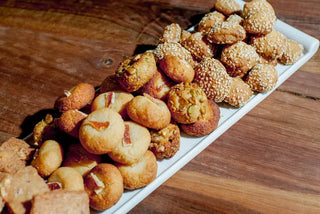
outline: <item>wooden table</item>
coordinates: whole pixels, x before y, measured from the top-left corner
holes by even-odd
[[[13,1],[0,1],[0,142],[12,136],[24,137],[31,132],[33,125],[52,109],[55,100],[63,91],[81,82],[87,82],[98,86],[107,75],[113,72],[122,60],[140,50],[150,48],[155,45],[165,26],[175,21],[185,28],[197,23],[203,15],[211,9],[215,1],[201,0],[175,0],[141,1],[124,0],[116,1],[61,1],[57,3],[51,0],[44,3],[28,0]],[[320,213],[320,56],[319,52],[270,96],[250,112],[182,169],[133,209],[131,213]],[[316,0],[269,0],[275,8],[278,18],[316,38],[320,38],[320,2]]]

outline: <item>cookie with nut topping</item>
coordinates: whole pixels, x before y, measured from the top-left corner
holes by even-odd
[[[227,16],[230,16],[231,14],[238,13],[241,11],[241,8],[239,4],[234,0],[217,0],[214,6],[215,9],[220,12]]]
[[[295,63],[299,58],[302,54],[304,49],[302,45],[295,41],[290,39],[286,39],[286,47],[283,53],[279,59],[278,59],[280,63],[284,64],[285,65],[289,65]]]
[[[180,42],[181,34],[182,31],[180,25],[176,23],[169,24],[171,25],[166,26],[160,39],[159,38],[159,43],[170,42],[174,42],[178,43]]]
[[[208,13],[203,17],[199,23],[197,31],[202,32],[202,33],[207,34],[209,33],[210,29],[218,23],[225,21],[226,17],[221,13],[217,11],[213,11],[213,12]]]
[[[229,94],[225,97],[224,101],[235,107],[240,107],[242,106],[249,100],[253,93],[249,85],[244,82],[241,78],[237,77],[233,77],[232,79],[232,83],[231,88]]]

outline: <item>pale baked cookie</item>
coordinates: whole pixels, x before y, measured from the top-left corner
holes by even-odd
[[[242,79],[238,77],[234,77],[232,83],[231,88],[229,94],[225,97],[224,101],[228,103],[233,106],[237,107],[241,107],[242,106],[249,100],[253,93],[249,85],[245,83]]]
[[[225,47],[222,51],[221,58],[222,63],[224,63],[227,69],[228,74],[233,77],[237,76],[242,77],[258,62],[259,58],[258,54],[256,53],[255,48],[241,41],[238,42],[230,46]]]
[[[53,140],[46,140],[41,146],[39,150],[35,153],[34,158],[31,163],[32,166],[36,168],[40,176],[45,177],[46,177],[52,174],[55,170],[59,168],[62,162],[63,158],[63,150],[60,144],[57,142]]]
[[[156,131],[157,130],[152,130],[150,131],[151,137],[151,142],[149,148],[149,150],[153,152],[157,159],[171,158],[172,157],[176,154],[180,147],[180,130],[178,126],[176,124],[170,123],[168,126],[160,130]]]
[[[92,154],[88,152],[83,148],[81,144],[71,144],[68,148],[68,149],[66,153],[65,158],[63,162],[63,166],[75,169],[77,171],[83,176],[87,174],[90,170],[98,164],[101,163],[101,156]]]
[[[67,190],[84,190],[84,182],[82,176],[79,172],[74,169],[70,167],[60,167],[52,173],[48,179],[48,183],[49,187],[53,184],[58,184],[60,187],[60,189]]]
[[[295,41],[290,39],[286,39],[286,46],[285,50],[279,59],[279,62],[285,65],[287,65],[294,64],[299,58],[302,54],[304,49],[302,45]]]
[[[127,59],[122,62],[116,72],[115,71],[116,77],[121,86],[127,90],[129,92],[137,91],[140,88],[151,79],[154,74],[156,73],[157,69],[155,60],[153,54],[149,52],[146,52],[142,54],[138,54]]]
[[[193,83],[181,83],[172,87],[169,93],[167,103],[169,109],[174,120],[179,123],[183,123],[187,124],[196,122],[205,113],[208,102],[206,95],[202,89],[197,84]]]
[[[91,111],[94,111],[101,108],[109,108],[117,112],[121,115],[123,119],[127,118],[126,106],[130,100],[131,101],[133,99],[133,95],[130,93],[122,91],[108,91],[110,92],[103,93],[97,96],[92,103],[91,107]]]
[[[171,119],[171,115],[169,110],[166,104],[161,100],[154,98],[147,94],[145,94],[142,96],[140,95],[135,97],[128,103],[127,108],[127,112],[130,118],[134,121],[146,127],[154,129],[161,129],[165,127],[169,124]]]
[[[59,128],[66,133],[74,137],[78,138],[79,136],[79,129],[82,122],[87,116],[88,115],[78,110],[69,110],[64,112],[63,112],[60,117],[60,118],[57,119],[57,123]]]
[[[194,76],[194,70],[192,66],[186,61],[183,59],[173,55],[166,55],[160,60],[159,61],[159,66],[162,71],[172,80],[179,83],[182,82],[190,82],[193,80]]]
[[[206,112],[197,122],[190,124],[180,124],[182,131],[191,136],[194,136],[199,137],[207,135],[214,131],[218,125],[220,118],[220,111],[219,107],[214,101],[210,100],[208,100],[208,104]]]
[[[176,23],[169,24],[171,25],[166,26],[160,39],[159,38],[159,43],[170,42],[180,42],[181,34],[181,30],[182,32],[180,25]]]
[[[85,190],[89,196],[90,202],[90,207],[96,210],[101,211],[105,210],[109,208],[118,202],[121,197],[123,193],[123,179],[118,168],[111,164],[101,163],[92,169],[84,178]]]
[[[105,154],[113,150],[122,138],[124,133],[124,122],[120,114],[109,108],[101,108],[89,114],[87,118],[82,122],[79,132],[79,138],[82,145],[89,153],[96,154]]]
[[[113,150],[109,153],[108,154],[110,158],[119,163],[130,165],[135,163],[139,161],[139,160],[144,154],[147,150],[149,146],[151,139],[150,134],[148,129],[134,122],[129,121],[125,121],[125,130],[123,138]]]
[[[241,10],[241,8],[239,4],[234,0],[217,0],[214,6],[215,9],[224,14],[228,16],[234,13],[239,13]]]
[[[253,91],[262,92],[271,91],[275,86],[277,82],[278,78],[278,73],[274,66],[266,64],[257,64],[257,65],[253,67],[246,77],[245,82],[250,86]]]
[[[198,31],[201,32],[205,33],[203,34],[208,34],[211,28],[217,24],[217,23],[221,23],[221,22],[225,21],[226,17],[221,13],[217,11],[215,11],[205,14],[205,15],[201,20],[199,23],[198,27]]]
[[[251,37],[250,44],[254,47],[255,47],[257,52],[264,55],[264,56],[269,57],[276,59],[277,59],[282,56],[286,48],[286,37],[281,33],[275,30],[272,30],[271,32],[265,35],[261,36],[255,36]]]
[[[75,109],[80,109],[84,107],[93,100],[95,94],[95,90],[93,85],[86,83],[81,83],[69,90],[65,90],[64,92],[64,96],[58,98],[55,103],[55,108],[57,108],[60,112],[64,112],[68,110]]]
[[[117,91],[126,90],[124,89],[123,89],[119,83],[115,74],[111,75],[110,75],[106,77],[103,81],[100,86],[100,93],[103,93],[111,91]]]
[[[145,186],[152,182],[156,177],[157,173],[157,165],[156,158],[152,152],[148,150],[138,162],[132,165],[128,165],[116,164],[123,178],[123,180],[124,188],[127,189],[132,190],[140,188]]]
[[[195,76],[194,82],[198,84],[203,90],[209,99],[213,99],[216,102],[222,102],[229,92],[231,86],[232,80],[230,76],[227,73],[225,68],[221,62],[215,59],[207,58],[205,58],[205,59],[201,61],[199,65],[195,68],[196,75]]]

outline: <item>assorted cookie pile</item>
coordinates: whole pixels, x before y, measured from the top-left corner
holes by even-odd
[[[302,46],[274,29],[276,15],[271,5],[266,0],[254,0],[245,4],[243,9],[233,0],[217,0],[214,11],[205,15],[194,32],[184,31],[176,22],[166,27],[155,49],[131,57],[123,61],[113,75],[106,77],[97,92],[89,83],[82,83],[69,90],[56,100],[54,107],[58,111],[57,115],[48,115],[34,127],[32,146],[21,140],[12,138],[0,145],[0,209],[6,209],[14,213],[43,213],[48,210],[64,213],[89,213],[89,207],[99,211],[105,210],[116,204],[124,192],[144,187],[154,180],[157,174],[157,160],[173,157],[180,148],[180,131],[192,136],[206,136],[216,129],[220,118],[219,103],[224,102],[236,107],[242,107],[255,92],[264,92],[272,90],[277,82],[278,74],[275,67],[278,62],[286,65],[294,63],[301,55],[303,50]]]

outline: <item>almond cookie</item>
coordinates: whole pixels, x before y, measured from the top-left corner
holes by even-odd
[[[105,154],[113,150],[122,138],[124,133],[124,122],[120,114],[116,112],[109,108],[101,108],[89,114],[87,118],[83,121],[79,131],[79,138],[82,145],[89,153],[96,154]]]
[[[303,46],[297,42],[290,39],[286,39],[286,46],[285,50],[279,59],[279,62],[285,65],[287,65],[294,64],[299,58],[302,55],[303,51]]]
[[[205,15],[201,20],[199,23],[198,27],[198,31],[204,33],[204,34],[208,34],[211,28],[217,24],[217,23],[221,23],[221,22],[225,21],[226,17],[221,13],[217,11],[216,11],[205,14]]]
[[[253,67],[251,71],[248,74],[245,80],[246,83],[250,86],[253,91],[262,92],[271,91],[275,86],[277,82],[278,78],[278,73],[274,66],[266,64],[257,64],[257,65]]]
[[[106,77],[103,81],[100,86],[100,91],[98,92],[103,93],[111,91],[122,91],[126,89],[123,89],[119,83],[115,74],[111,75],[110,75]]]
[[[207,95],[208,99],[212,99],[216,102],[222,102],[229,92],[231,85],[232,81],[231,77],[227,74],[226,70],[222,63],[215,59],[207,58],[203,60],[202,60],[199,65],[195,68],[196,75],[194,81],[196,83],[201,87],[206,95]]]
[[[57,119],[57,123],[59,128],[66,133],[74,137],[78,138],[79,136],[79,129],[82,122],[87,116],[88,115],[78,110],[69,110],[64,112],[63,112],[59,119]]]
[[[103,93],[96,97],[92,103],[91,107],[91,111],[94,111],[101,108],[109,108],[117,112],[121,115],[123,119],[127,119],[126,105],[133,99],[133,95],[131,93],[120,91],[108,91],[110,92]]]
[[[121,197],[123,193],[123,179],[118,168],[111,164],[101,163],[92,169],[84,178],[85,190],[89,196],[90,202],[90,207],[98,211],[102,211],[109,208],[118,202]]]
[[[220,12],[228,16],[234,13],[239,13],[241,10],[241,8],[239,4],[234,0],[217,0],[214,6],[215,9]]]
[[[181,32],[182,31],[180,25],[176,23],[169,24],[171,25],[166,26],[163,32],[163,34],[159,40],[159,43],[170,42],[175,42],[179,43],[180,42]]]
[[[55,103],[55,108],[57,108],[60,112],[64,112],[68,110],[76,109],[80,109],[84,107],[93,100],[95,94],[95,90],[93,85],[86,83],[81,83],[69,90],[65,90],[64,92],[64,96],[58,98]]]
[[[269,57],[276,59],[282,56],[286,48],[286,37],[281,33],[273,29],[270,33],[262,36],[255,36],[251,37],[250,44],[254,47],[255,47],[257,52],[264,55],[264,56]]]
[[[176,122],[183,123],[187,124],[196,122],[205,113],[208,102],[206,95],[202,89],[198,85],[194,83],[181,83],[172,87],[169,93],[167,103],[169,109],[171,113],[172,117]]]
[[[124,188],[130,190],[132,190],[140,188],[145,186],[152,182],[156,177],[157,173],[157,165],[156,158],[152,152],[148,150],[138,162],[132,165],[124,165],[116,163],[116,165],[118,168],[123,178]]]
[[[53,184],[57,184],[60,188],[58,189],[69,190],[84,190],[84,182],[82,177],[80,173],[74,169],[70,167],[60,167],[52,173],[48,179],[48,183],[49,187]]]
[[[196,122],[191,124],[180,124],[182,131],[191,136],[194,136],[199,137],[207,135],[214,131],[218,125],[220,118],[220,111],[219,107],[214,101],[210,100],[208,100],[209,104],[208,104],[206,113]]]
[[[221,58],[222,63],[226,64],[227,71],[230,76],[235,77],[237,76],[242,77],[258,62],[259,58],[258,54],[256,53],[255,48],[241,41],[238,42],[230,46],[225,47],[222,51]]]
[[[109,157],[115,161],[123,164],[130,165],[135,163],[139,161],[139,160],[144,154],[147,150],[149,146],[151,139],[150,134],[148,129],[136,123],[130,121],[126,121],[125,124],[125,130],[123,138],[112,152],[108,153]]]
[[[154,98],[147,94],[145,94],[142,96],[140,95],[135,97],[128,103],[127,108],[127,112],[130,118],[134,121],[146,127],[154,129],[161,129],[165,127],[169,124],[171,119],[171,115],[169,110],[166,104],[161,100]]]
[[[242,79],[238,77],[234,77],[232,83],[231,88],[229,94],[225,97],[224,101],[235,107],[240,107],[242,106],[249,100],[253,93],[249,85],[245,83]]]
[[[118,68],[115,73],[118,81],[123,88],[124,88],[129,92],[137,91],[137,90],[150,80],[157,70],[155,59],[153,54],[149,52],[145,52],[144,54],[138,54],[123,61]]]
[[[172,157],[176,154],[180,147],[180,130],[178,126],[176,124],[170,123],[168,126],[160,130],[156,131],[157,130],[152,130],[150,131],[151,137],[151,142],[149,148],[149,150],[153,152],[157,159],[171,158]]]

